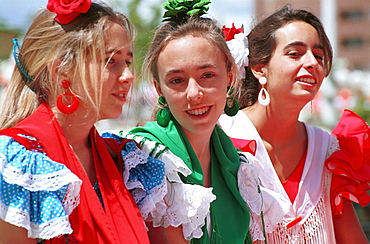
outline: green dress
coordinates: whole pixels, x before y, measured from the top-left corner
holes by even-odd
[[[210,210],[210,217],[211,221],[210,234],[205,224],[202,228],[204,234],[199,238],[195,238],[191,239],[191,243],[201,244],[216,243],[227,243],[234,244],[251,243],[249,231],[249,226],[250,218],[248,209],[238,190],[237,178],[237,174],[241,159],[237,151],[228,137],[219,126],[216,125],[211,136],[211,182],[213,188],[213,192],[216,196],[216,200],[211,203]],[[139,140],[141,144],[148,140],[157,142],[163,145],[178,157],[182,159],[191,172],[188,176],[180,175],[182,181],[187,184],[193,184],[203,186],[203,172],[199,161],[193,149],[177,121],[171,120],[167,127],[161,127],[155,122],[147,122],[144,127],[137,127],[130,131],[128,137],[134,138],[146,138]],[[153,157],[159,156],[157,155],[150,155]]]

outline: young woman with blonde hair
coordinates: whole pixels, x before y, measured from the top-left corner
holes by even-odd
[[[134,141],[117,137],[109,138],[101,138],[93,124],[102,119],[115,118],[121,115],[122,109],[134,79],[131,69],[134,29],[130,22],[124,15],[115,12],[109,7],[86,0],[68,3],[56,0],[50,0],[46,9],[40,9],[25,36],[21,47],[14,39],[14,54],[17,65],[10,83],[4,108],[1,116],[0,129],[0,243],[7,243],[105,243],[149,243],[147,233],[137,205],[127,188],[133,190],[137,185],[137,180],[131,180],[130,174],[136,169],[148,164],[159,179],[164,179],[164,170],[162,162],[151,158],[140,150]],[[161,184],[160,180],[150,186],[156,187]]]

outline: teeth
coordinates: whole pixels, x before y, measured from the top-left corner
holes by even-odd
[[[206,113],[209,109],[209,107],[206,107],[204,108],[189,110],[186,112],[193,115],[200,115]]]
[[[314,79],[312,78],[301,78],[297,80],[300,81],[305,83],[314,84],[316,83]]]

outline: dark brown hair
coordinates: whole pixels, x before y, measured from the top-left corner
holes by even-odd
[[[319,36],[320,41],[324,48],[324,64],[325,76],[329,75],[332,65],[332,58],[333,54],[330,42],[324,30],[324,28],[320,20],[314,15],[308,11],[297,9],[293,9],[289,6],[284,6],[283,8],[263,20],[254,27],[248,35],[249,55],[249,67],[246,68],[246,76],[242,84],[242,91],[240,95],[239,100],[242,108],[253,105],[257,99],[259,89],[259,85],[258,81],[251,72],[251,66],[268,63],[270,61],[272,54],[276,47],[276,36],[275,34],[277,30],[292,22],[301,21],[308,23],[315,28]]]

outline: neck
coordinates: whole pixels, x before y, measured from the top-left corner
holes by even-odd
[[[83,117],[76,114],[68,114],[70,115],[61,114],[58,110],[55,115],[60,125],[67,140],[74,152],[76,156],[80,162],[92,184],[96,181],[95,171],[91,149],[91,145],[89,139],[89,134],[94,124],[93,121]]]
[[[263,140],[268,142],[273,145],[281,145],[288,144],[301,135],[305,130],[303,125],[298,119],[300,110],[296,109],[296,110],[280,108],[276,108],[270,105],[266,107],[262,106],[258,104],[254,104],[253,106],[243,109],[256,128],[260,135]]]
[[[289,177],[299,162],[306,148],[308,143],[306,130],[304,124],[298,120],[299,113],[293,113],[292,111],[281,108],[278,110],[253,105],[252,107],[244,109],[243,110],[248,116],[258,131],[270,158],[276,172],[280,180],[283,182]]]
[[[189,142],[191,145],[202,167],[203,174],[204,180],[204,186],[208,187],[211,186],[211,182],[210,167],[211,163],[210,147],[210,143],[211,133],[208,135],[197,135],[189,133],[185,133]]]

